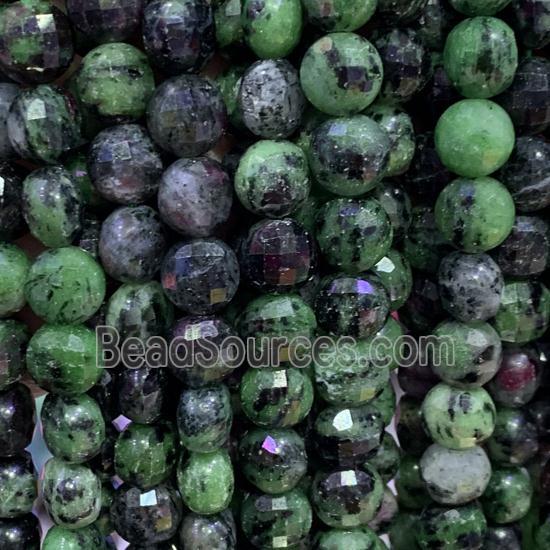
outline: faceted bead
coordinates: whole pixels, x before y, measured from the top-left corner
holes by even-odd
[[[423,425],[422,411],[421,409],[422,401],[405,395],[399,402],[399,412],[396,427],[396,433],[401,447],[406,454],[416,456],[421,456],[425,450],[432,442],[430,437],[426,432]]]
[[[182,504],[178,492],[169,484],[161,484],[150,490],[144,491],[124,483],[116,492],[111,510],[111,519],[116,530],[124,539],[134,544],[144,544],[148,548],[152,548],[154,544],[169,540],[175,535],[182,516]]]
[[[7,121],[10,107],[20,91],[20,89],[18,85],[10,83],[0,83],[0,161],[7,160],[15,156],[15,152],[9,140],[7,125]]]
[[[95,332],[82,325],[43,325],[32,337],[29,343],[27,353],[27,369],[37,384],[48,391],[68,396],[75,396],[86,392],[98,381],[102,373],[101,363],[98,359],[98,345]]]
[[[372,269],[387,291],[390,299],[390,309],[393,311],[400,309],[405,303],[411,294],[413,284],[412,271],[409,262],[401,253],[394,249],[390,249],[388,252]]]
[[[460,252],[453,252],[441,260],[438,272],[438,281],[441,300],[443,307],[456,319],[463,322],[484,321],[494,316],[497,312],[499,307],[504,284],[500,262],[496,263],[491,257],[485,254],[467,254]]]
[[[333,119],[322,124],[313,131],[308,151],[311,170],[316,181],[327,190],[337,195],[351,197],[362,195],[375,187],[386,174],[390,157],[391,142],[389,132],[371,118],[363,115],[357,115],[352,117]]]
[[[6,389],[13,383],[19,380],[25,368],[25,352],[29,336],[26,325],[15,320],[9,319],[7,320],[0,320],[0,391]]]
[[[521,550],[521,546],[520,541],[513,526],[502,526],[497,525],[488,527],[483,544],[483,550]]]
[[[428,393],[422,404],[422,414],[426,429],[435,442],[447,448],[457,450],[470,448],[489,438],[495,429],[496,415],[495,406],[489,394],[482,388],[463,390],[451,387],[445,384],[439,384]]]
[[[0,520],[0,547],[4,550],[40,550],[40,532],[38,519],[34,515],[30,513],[15,519],[4,519]],[[46,541],[44,541],[43,550],[54,550],[53,547],[46,546]],[[100,546],[95,546],[96,550],[102,550]],[[59,550],[59,545],[54,548]]]
[[[215,48],[215,33],[213,13],[211,5],[207,2],[190,0],[155,0],[146,6],[143,16],[143,40],[145,49],[152,62],[168,74],[178,75],[185,72],[198,72],[208,61],[213,55]]]
[[[17,383],[0,392],[0,457],[10,457],[19,455],[31,443],[34,427],[34,402],[30,392],[27,387],[22,384]]]
[[[98,193],[109,201],[121,204],[138,204],[144,202],[156,193],[163,167],[159,152],[144,128],[135,124],[125,124],[108,128],[99,133],[92,141],[88,155],[88,166],[91,180]]]
[[[333,529],[320,533],[315,548],[320,550],[346,549],[351,550],[365,549],[374,550],[384,550],[385,544],[377,537],[376,533],[365,527],[359,529]]]
[[[399,25],[410,23],[419,17],[427,3],[428,0],[379,0],[378,5],[378,14],[386,24]]]
[[[385,483],[387,483],[394,478],[398,471],[401,460],[401,450],[394,438],[395,437],[388,432],[383,432],[383,433],[380,445],[375,451],[374,455],[370,456],[367,461],[372,467],[376,469]]]
[[[6,459],[0,459],[0,518],[15,518],[31,512],[33,503],[37,496],[37,483],[31,456],[29,453],[25,452],[21,455]]]
[[[384,485],[378,473],[370,465],[365,465],[362,470],[340,470],[328,472],[319,472],[315,475],[312,488],[312,503],[318,517],[328,526],[337,528],[356,527],[364,525],[374,518],[382,502]]]
[[[30,262],[25,252],[20,248],[14,244],[0,243],[0,270],[2,274],[2,278],[0,282],[0,317],[6,317],[17,312],[24,307],[26,301],[25,297],[24,286],[30,266]]]
[[[421,476],[432,499],[441,504],[450,505],[461,505],[478,498],[483,494],[489,482],[491,474],[491,464],[484,450],[480,447],[462,450],[450,450],[435,443],[425,451],[420,461]]]
[[[549,8],[545,0],[514,0],[512,5],[518,31],[518,35],[526,47],[536,49],[542,48],[550,42],[550,33],[547,23],[550,12]]]
[[[232,512],[228,509],[219,514],[206,516],[193,513],[189,513],[184,516],[179,529],[179,539],[183,547],[188,546],[198,549],[235,550],[237,542],[237,534],[236,527]]]
[[[216,514],[227,508],[233,495],[234,487],[234,476],[233,469],[229,455],[226,450],[218,450],[207,454],[192,453],[187,461],[181,460],[177,470],[177,477],[178,487],[184,503],[191,511],[201,514]]]
[[[307,468],[307,459],[304,441],[295,431],[288,429],[260,429],[256,428],[247,432],[240,441],[239,448],[239,457],[242,471],[247,480],[264,493],[273,494],[282,494],[296,487],[306,472]]]
[[[226,108],[221,94],[217,87],[204,78],[193,75],[182,75],[164,81],[161,85],[156,88],[147,108],[147,123],[148,129],[155,142],[165,150],[179,157],[194,157],[204,154],[216,144],[224,132],[227,121]]]
[[[94,315],[102,304],[105,294],[105,276],[99,264],[87,253],[76,247],[65,247],[46,251],[36,258],[29,271],[25,286],[25,294],[28,302],[34,313],[49,323],[77,323],[85,321]]]
[[[364,25],[375,13],[377,2],[373,0],[303,0],[303,6],[309,23],[327,32],[340,31],[354,31]]]
[[[253,134],[265,139],[271,139],[286,138],[295,132],[300,125],[306,102],[301,88],[297,71],[289,62],[283,59],[270,60],[258,61],[250,66],[243,75],[238,96],[238,108],[244,124]]]
[[[297,488],[282,495],[248,494],[243,501],[241,511],[241,526],[245,536],[253,547],[269,549],[282,548],[297,548],[306,543],[312,521],[312,511],[308,499],[302,491]]]
[[[395,488],[397,493],[398,501],[400,506],[408,509],[421,510],[432,502],[432,500],[427,490],[426,484],[422,478],[421,473],[420,462],[418,458],[406,455],[401,460],[398,471],[395,478]]]
[[[172,164],[163,174],[160,183],[158,197],[159,210],[162,220],[179,233],[189,237],[208,237],[218,232],[228,220],[230,215],[233,201],[233,188],[227,174],[218,162],[207,157],[193,159],[181,159]]]
[[[392,182],[387,181],[375,189],[373,195],[380,203],[388,216],[393,229],[393,236],[394,242],[402,240],[408,231],[412,220],[412,207],[410,198],[407,192],[399,185]]]
[[[85,394],[73,397],[62,396],[48,393],[41,409],[41,417],[44,440],[50,451],[56,457],[71,463],[84,463],[98,454],[105,439],[105,424],[99,404],[93,399]]]
[[[73,57],[72,30],[68,19],[64,13],[49,2],[42,0],[26,0],[12,3],[4,8],[0,16],[0,69],[6,73],[9,77],[19,82],[32,84],[52,81],[63,73],[69,66]]]
[[[378,51],[368,40],[356,34],[340,32],[327,35],[315,42],[304,55],[300,70],[300,80],[306,96],[315,107],[324,113],[335,116],[344,116],[358,113],[373,103],[381,88],[384,70]]]
[[[431,331],[437,323],[446,317],[441,303],[437,281],[430,277],[422,275],[418,273],[413,273],[413,287],[409,298],[400,312],[400,319],[411,332],[423,334]]]
[[[24,221],[21,208],[22,178],[19,167],[2,162],[0,162],[0,177],[3,181],[3,191],[0,195],[0,241],[10,241],[17,238],[23,234],[24,228]]]

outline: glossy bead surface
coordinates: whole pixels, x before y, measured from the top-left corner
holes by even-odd
[[[105,541],[100,531],[96,525],[91,525],[73,530],[63,527],[55,525],[49,529],[43,541],[42,550],[81,550],[84,548],[88,548],[96,550],[108,550]]]
[[[25,368],[25,356],[26,348],[29,337],[26,326],[22,323],[11,319],[0,320],[0,391],[6,389],[13,383],[20,379]]]
[[[386,289],[390,300],[390,310],[394,311],[400,309],[408,299],[411,293],[413,283],[412,272],[409,262],[401,253],[394,249],[390,249],[388,253],[371,269]]]
[[[179,530],[179,538],[182,545],[191,545],[192,548],[203,549],[210,548],[220,550],[235,550],[237,542],[237,537],[235,521],[230,510],[225,510],[219,514],[206,516],[198,514],[191,513],[184,515]]]
[[[3,550],[39,550],[40,546],[40,533],[38,519],[32,514],[28,514],[19,518],[0,520],[0,540]],[[42,548],[48,550],[48,547],[44,545]],[[53,550],[51,547],[49,550]]]
[[[6,459],[0,459],[0,518],[4,519],[11,518],[16,518],[31,512],[34,501],[37,496],[37,487],[35,474],[31,456],[29,453],[23,452],[21,455]]]
[[[374,15],[378,3],[374,0],[354,0],[350,1],[344,0],[329,0],[328,2],[323,0],[306,0],[302,2],[308,21],[313,25],[327,32],[340,31],[353,31],[361,27]]]
[[[24,307],[26,302],[24,290],[24,283],[30,268],[30,262],[25,252],[14,244],[0,243],[0,267],[3,276],[0,285],[0,317],[5,317],[17,312]]]

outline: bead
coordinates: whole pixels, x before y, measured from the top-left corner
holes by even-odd
[[[87,164],[87,155],[81,151],[72,152],[64,159],[63,166],[68,173],[78,189],[79,189],[83,205],[90,208],[90,210],[102,210],[106,205],[106,201],[102,198],[94,187],[91,180]]]
[[[407,300],[411,293],[413,283],[411,267],[408,261],[401,253],[394,249],[390,249],[387,254],[371,269],[385,287],[388,293],[390,300],[390,309],[393,311],[401,308]]]
[[[0,83],[0,161],[7,160],[15,156],[15,152],[9,140],[7,125],[7,121],[10,107],[20,91],[19,86],[11,83]]]
[[[399,511],[397,500],[392,491],[387,486],[384,490],[383,499],[382,503],[375,517],[368,524],[368,528],[363,527],[364,532],[368,535],[370,543],[375,545],[374,547],[378,550],[384,550],[385,545],[382,540],[378,538],[378,534],[386,533],[388,529],[389,525],[391,525]]]
[[[376,10],[377,0],[331,0],[327,1],[323,0],[303,0],[303,6],[309,23],[327,32],[340,31],[345,31],[350,32],[360,28],[373,16]]]
[[[404,392],[409,396],[416,399],[423,399],[430,389],[437,384],[440,380],[434,373],[431,367],[423,362],[407,367],[398,368],[398,377],[399,385]]]
[[[409,228],[412,220],[412,207],[410,198],[407,192],[399,185],[392,182],[387,181],[375,189],[373,195],[380,203],[386,212],[393,228],[393,240],[396,242],[402,240]]]
[[[183,547],[189,545],[193,548],[202,549],[235,550],[237,542],[237,535],[235,522],[232,514],[230,510],[225,510],[219,514],[206,516],[193,513],[187,513],[183,518],[179,530],[179,539]]]
[[[26,325],[15,320],[9,319],[5,320],[0,320],[0,391],[6,389],[13,383],[20,379],[25,368],[25,355],[26,347],[29,337]]]
[[[450,0],[450,3],[453,8],[459,12],[469,16],[483,16],[494,15],[503,9],[506,5],[510,3],[510,0],[485,0],[481,1],[463,0]]]
[[[418,550],[420,547],[416,541],[416,537],[411,535],[417,528],[418,520],[420,515],[418,511],[404,510],[400,510],[400,512],[390,527],[389,532],[389,538],[391,542],[393,550]]]
[[[26,302],[24,290],[24,285],[30,266],[30,262],[25,252],[14,244],[0,243],[0,269],[2,273],[2,278],[0,284],[0,317],[6,317],[18,311],[23,308]]]
[[[380,475],[383,481],[387,483],[395,477],[399,468],[401,457],[401,450],[394,438],[389,432],[383,432],[383,433],[380,445],[375,451],[374,455],[370,456],[367,461]]]
[[[234,485],[234,479],[233,468],[227,450],[219,450],[206,454],[192,453],[187,461],[183,461],[178,465],[177,474],[178,487],[184,503],[191,511],[202,514],[214,514],[223,511],[229,504],[233,495]]]
[[[517,535],[513,527],[509,526],[500,526],[489,526],[487,530],[483,544],[483,550],[521,550],[521,545]]]
[[[399,505],[403,508],[421,510],[430,504],[432,500],[427,490],[427,486],[423,479],[422,480],[419,458],[410,456],[404,456],[401,461],[395,479],[395,487],[397,494]]]
[[[402,449],[406,454],[418,457],[422,455],[426,448],[432,443],[431,438],[426,432],[424,428],[422,410],[421,411],[422,401],[411,397],[407,395],[402,398],[399,403],[399,410],[398,419],[396,425],[396,433]]]
[[[380,56],[376,48],[367,39],[352,33],[332,33],[320,39],[312,45],[304,55],[300,69],[300,81],[307,99],[318,109],[324,113],[336,116],[344,116],[359,113],[373,102],[381,89],[384,70]]]
[[[37,485],[31,455],[25,451],[22,455],[7,459],[0,459],[0,518],[16,518],[31,512],[33,503],[37,496]]]
[[[3,182],[3,191],[0,197],[0,241],[10,241],[18,237],[23,233],[24,227],[24,221],[21,210],[22,178],[18,168],[7,163],[0,162],[0,177]]]
[[[3,550],[40,550],[40,532],[38,519],[32,514],[25,514],[27,515],[14,519],[10,519],[0,520],[0,544]],[[44,541],[43,550],[53,550],[53,548],[46,545],[46,541]],[[54,548],[58,549],[59,545]],[[102,549],[98,546],[98,550]]]
[[[0,392],[0,457],[11,457],[19,455],[31,442],[34,426],[34,402],[27,387],[22,384],[17,383]]]
[[[369,405],[374,408],[380,413],[384,426],[388,426],[390,424],[395,412],[396,406],[396,396],[392,384],[390,382],[384,386],[382,390],[374,399],[370,400]],[[392,322],[394,320],[390,317],[387,324]]]
[[[242,4],[241,0],[223,0],[219,5],[214,8],[215,31],[217,44],[221,49],[236,43],[240,42],[243,37],[244,32],[242,26]]]
[[[518,35],[526,47],[537,49],[542,48],[550,42],[550,33],[548,27],[548,20],[550,16],[550,10],[546,0],[513,0],[512,5],[513,11],[518,29]]]
[[[437,282],[430,277],[415,273],[413,280],[413,288],[409,298],[400,312],[400,318],[405,325],[414,333],[419,334],[428,333],[436,326],[439,321],[443,320],[446,316],[441,303]]]
[[[456,21],[457,17],[456,13],[448,6],[446,0],[428,0],[416,21],[412,22],[412,28],[416,31],[418,36],[430,50],[434,50],[438,52],[443,50],[446,37]]]
[[[247,68],[245,65],[232,65],[225,71],[221,73],[216,77],[215,81],[218,86],[226,107],[229,121],[233,127],[240,130],[244,130],[245,128],[242,118],[242,114],[239,109],[239,93],[243,74]],[[224,167],[226,170],[234,175],[234,170],[229,170],[225,163],[228,157],[235,158],[235,170],[242,154],[243,144],[236,144],[236,151],[226,154],[223,161]],[[229,2],[236,2],[240,5],[241,0],[226,0]]]
[[[186,72],[198,72],[208,61],[213,55],[215,48],[215,32],[213,12],[209,2],[202,0],[179,0],[175,1],[155,0],[146,6],[143,16],[143,35],[144,47],[152,62],[167,73],[176,75]]]
[[[29,271],[25,286],[25,296],[34,313],[49,323],[76,323],[83,322],[93,316],[102,304],[105,294],[105,276],[101,268],[89,254],[76,247],[66,247],[45,251],[36,258]]]
[[[26,359],[28,372],[38,384],[48,391],[52,391],[67,396],[73,396],[82,394],[89,390],[100,378],[102,371],[101,365],[98,361],[98,347],[95,332],[81,325],[43,325],[32,337],[28,346]]]
[[[210,236],[218,232],[228,220],[230,215],[233,201],[233,191],[230,179],[219,163],[206,157],[194,159],[182,159],[175,162],[163,173],[160,183],[158,194],[158,205],[161,219],[180,234],[193,238]]]
[[[410,23],[419,17],[427,3],[427,0],[378,0],[378,14],[386,24],[400,25]]]

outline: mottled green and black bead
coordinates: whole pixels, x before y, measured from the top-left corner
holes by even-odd
[[[408,231],[412,221],[412,207],[411,200],[406,190],[401,186],[392,181],[385,181],[375,189],[373,196],[379,201],[389,218],[393,229],[393,242],[402,240]]]
[[[387,483],[396,476],[401,460],[402,454],[401,450],[393,436],[388,432],[384,432],[379,446],[373,455],[369,457],[367,461],[372,467],[376,469],[385,483]]]
[[[372,119],[362,114],[347,118],[332,119],[322,124],[313,131],[308,151],[311,170],[316,182],[328,191],[341,196],[358,196],[370,191],[386,175],[389,159],[389,153],[391,145],[388,132]]]
[[[182,459],[177,469],[177,479],[178,487],[184,503],[191,511],[201,514],[216,514],[227,508],[232,499],[234,488],[234,478],[233,467],[228,453],[224,450],[218,450],[211,453],[204,454],[200,453],[192,453],[187,460]]]
[[[194,513],[187,513],[183,518],[179,530],[179,539],[184,549],[186,546],[200,550],[235,550],[237,542],[237,532],[234,518],[231,510],[226,510],[218,514],[206,516]]]
[[[244,35],[244,31],[242,25],[242,0],[224,0],[214,8],[215,33],[217,43],[220,48],[225,48],[233,44],[241,41]]]
[[[3,191],[0,196],[0,241],[11,241],[19,237],[24,233],[25,225],[22,214],[21,201],[23,175],[19,167],[5,162],[0,162],[0,177],[3,182]]]
[[[422,478],[419,458],[405,455],[400,462],[399,468],[396,474],[395,481],[395,487],[399,505],[407,509],[417,510],[421,510],[432,502],[432,500],[427,490],[426,484]]]
[[[0,243],[0,269],[2,276],[0,283],[0,318],[8,316],[18,311],[23,308],[26,302],[24,287],[30,266],[30,262],[25,252],[15,244]]]
[[[335,529],[319,533],[315,548],[319,550],[338,550],[342,549],[353,550],[384,550],[386,546],[373,531],[366,527],[355,529]]]
[[[384,68],[377,50],[367,39],[353,33],[338,32],[329,34],[315,42],[304,55],[300,70],[300,80],[306,96],[315,107],[324,113],[335,116],[351,115],[362,111],[374,101],[380,90],[384,73]]]
[[[377,0],[304,0],[302,3],[309,23],[327,32],[341,31],[350,32],[362,27],[375,13],[377,4]]]
[[[369,403],[370,406],[375,408],[380,414],[384,424],[384,426],[388,426],[391,422],[396,410],[396,397],[395,392],[391,383],[387,383],[383,388],[381,392],[373,399]],[[397,325],[397,322],[390,317],[388,323]]]
[[[101,365],[98,361],[98,345],[95,332],[82,325],[43,325],[32,337],[27,348],[26,362],[29,373],[37,383],[46,390],[64,395],[79,395],[89,390],[100,378],[102,371]]]
[[[496,411],[495,406],[489,394],[482,388],[475,388],[468,390],[457,389],[442,383],[434,387],[427,395],[422,405],[423,420],[427,431],[434,441],[447,448],[457,450],[470,448],[488,439],[494,431],[496,419]]]
[[[25,294],[27,301],[34,313],[49,323],[78,323],[86,321],[94,315],[102,304],[105,293],[105,275],[98,263],[86,252],[76,247],[65,247],[46,251],[39,255],[31,266],[25,284]]]
[[[43,541],[42,550],[108,550],[107,544],[99,529],[95,524],[76,529],[71,529],[55,525],[49,529]]]
[[[6,320],[0,320],[0,392],[12,384],[20,379],[25,368],[25,354],[29,336],[26,325],[15,320],[10,319]]]
[[[377,11],[383,22],[392,25],[403,25],[411,22],[418,18],[426,5],[428,0],[378,0],[378,4]]]
[[[377,277],[386,289],[390,300],[390,309],[393,311],[400,309],[405,303],[411,294],[413,282],[412,271],[409,262],[401,253],[394,249],[390,249],[386,255],[377,263],[373,267],[371,270]]]
[[[12,458],[4,458],[0,459],[0,518],[4,519],[11,518],[15,518],[31,512],[34,501],[37,496],[37,487],[36,478],[31,456],[28,452],[23,452],[20,456],[16,456]]]
[[[412,27],[417,33],[419,37],[430,50],[437,52],[442,51],[444,46],[446,37],[458,18],[457,14],[451,9],[446,0],[428,0],[420,15],[416,21],[412,22]]]
[[[510,0],[450,0],[451,6],[456,10],[461,13],[471,17],[476,16],[486,16],[493,15],[497,13],[510,3]]]

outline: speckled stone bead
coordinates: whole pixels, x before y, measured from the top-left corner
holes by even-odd
[[[137,120],[144,115],[148,100],[152,96],[154,88],[154,78],[145,54],[131,45],[122,43],[102,44],[90,51],[83,59],[74,83],[74,88],[77,99],[84,109],[92,113],[107,124],[130,122]]]
[[[77,529],[91,524],[97,519],[101,506],[101,483],[98,477],[87,466],[70,464],[56,458],[52,458],[45,464],[42,482],[42,493],[45,507],[55,524],[71,529]]]
[[[522,548],[518,534],[514,528],[514,526],[497,525],[493,526],[488,526],[483,544],[483,550],[520,550]]]
[[[255,135],[265,139],[273,139],[286,138],[295,132],[300,125],[306,102],[301,88],[297,71],[287,60],[272,60],[258,61],[250,66],[243,75],[238,95],[238,111],[246,128]]]
[[[235,550],[237,542],[237,535],[235,522],[232,514],[230,510],[226,510],[218,514],[214,515],[204,516],[199,514],[191,513],[184,515],[179,530],[179,539],[184,549],[186,545],[199,550],[215,549],[218,550]]]
[[[148,206],[137,206],[135,207],[123,207],[116,210],[109,215],[102,224],[99,243],[99,255],[106,273],[115,279],[124,282],[145,282],[153,278],[160,267],[160,263],[165,252],[166,242],[163,229],[157,212]]]
[[[427,507],[420,516],[417,529],[415,533],[418,545],[423,550],[440,547],[449,550],[481,550],[487,528],[487,522],[480,505],[473,503],[460,507],[443,507],[436,505]]]
[[[308,375],[302,370],[293,368],[285,369],[273,369],[259,368],[247,370],[242,379],[240,387],[240,402],[244,413],[253,423],[261,427],[274,428],[291,427],[302,421],[308,414],[312,406],[314,393],[312,383]]]
[[[143,127],[135,124],[127,124],[108,128],[99,133],[92,142],[88,155],[88,167],[91,180],[98,193],[109,201],[121,204],[138,204],[144,202],[156,193],[163,166],[158,150]]]
[[[306,543],[312,521],[312,512],[310,504],[305,494],[300,489],[295,489],[282,495],[248,494],[243,501],[241,511],[241,526],[247,540],[256,548],[274,549],[279,548],[297,548]]]
[[[353,117],[333,119],[322,124],[313,131],[308,152],[310,165],[315,180],[329,192],[342,196],[358,196],[370,191],[385,176],[390,158],[389,154],[391,145],[388,132],[372,119],[363,115],[357,115]]]
[[[306,156],[299,147],[289,142],[279,141],[261,140],[252,145],[241,158],[235,177],[235,190],[242,205],[248,210],[258,215],[273,218],[277,218],[287,216],[297,209],[306,199],[310,188],[308,164]]]
[[[344,0],[305,0],[302,2],[308,22],[313,25],[327,32],[340,31],[353,31],[363,26],[374,14],[376,10],[377,4],[377,0],[354,0],[350,1]]]
[[[7,163],[0,162],[0,177],[3,182],[3,191],[0,197],[0,241],[10,241],[22,235],[24,228],[24,221],[21,209],[22,177],[19,168]]]
[[[502,244],[494,250],[494,257],[505,276],[522,278],[540,275],[548,267],[550,260],[550,227],[542,218],[523,216],[517,216],[510,234]]]
[[[223,1],[214,7],[215,32],[217,44],[221,48],[225,48],[235,43],[239,43],[242,40],[244,33],[242,26],[242,4],[241,0],[221,0]]]
[[[67,69],[73,59],[73,50],[72,33],[69,21],[64,13],[49,2],[42,0],[26,0],[12,3],[4,8],[0,16],[0,69],[6,73],[9,77],[19,82],[32,84],[52,81]]]
[[[0,83],[0,162],[11,158],[16,155],[9,140],[7,128],[7,120],[10,107],[20,90],[19,86],[15,84],[5,82],[7,83]]]
[[[239,458],[242,471],[247,480],[264,493],[273,494],[281,494],[295,488],[307,471],[307,459],[304,441],[294,430],[286,429],[261,429],[255,428],[246,433],[240,441],[239,448]]]
[[[333,467],[350,468],[365,462],[369,457],[373,456],[380,444],[384,430],[384,425],[380,413],[373,407],[367,405],[353,408],[337,406],[325,408],[316,418],[312,438],[318,455],[329,465]]]
[[[492,178],[480,178],[472,179],[460,178],[455,180],[444,189],[438,198],[435,207],[435,219],[438,228],[446,239],[456,247],[468,253],[484,252],[496,247],[503,242],[510,233],[514,224],[515,208],[512,197],[504,185]]]
[[[315,313],[319,326],[328,333],[340,336],[350,336],[356,338],[367,338],[373,335],[383,327],[390,310],[390,305],[388,293],[382,284],[369,275],[349,276],[342,274],[328,276],[323,279],[318,289],[314,304]]]
[[[304,55],[300,69],[300,80],[306,96],[315,107],[324,113],[335,116],[343,116],[358,113],[370,105],[376,98],[380,90],[384,73],[384,68],[377,49],[366,39],[353,33],[332,33],[316,41]]]
[[[215,31],[212,7],[208,1],[182,0],[173,1],[161,0],[155,0],[146,6],[143,16],[143,35],[144,47],[152,62],[167,73],[176,75],[186,72],[197,72],[206,64],[213,54],[215,49]]]
[[[549,93],[550,61],[542,57],[528,56],[521,59],[512,84],[497,100],[502,107],[507,111],[519,133],[534,134],[544,132],[550,125],[550,107],[545,99]],[[519,35],[521,39],[525,35]]]
[[[370,465],[365,465],[362,470],[340,470],[327,472],[319,471],[314,478],[311,493],[312,503],[317,516],[328,526],[337,528],[356,527],[364,525],[374,518],[382,502],[384,484],[378,473]]]
[[[380,94],[380,100],[392,104],[407,102],[426,85],[431,75],[430,54],[416,33],[409,28],[381,31],[374,44],[380,55],[384,68],[384,80]]]
[[[372,272],[376,275],[386,289],[390,300],[390,308],[392,311],[400,309],[408,299],[411,293],[413,283],[412,272],[409,262],[401,253],[394,249],[390,249],[387,254],[372,268]]]
[[[10,457],[19,455],[30,444],[34,427],[34,403],[30,392],[27,387],[22,384],[17,383],[0,392],[0,457]]]
[[[76,247],[66,247],[57,249],[45,251],[36,258],[29,271],[25,286],[25,294],[27,301],[34,313],[49,323],[76,323],[83,322],[93,316],[102,304],[105,293],[105,276],[99,264],[87,253]]]
[[[123,369],[118,384],[118,400],[121,413],[135,422],[143,424],[151,424],[157,421],[162,415],[167,384],[164,369],[143,367],[138,369]]]
[[[515,134],[512,122],[508,114],[497,104],[491,101],[482,99],[468,99],[457,102],[447,109],[440,118],[435,129],[435,143],[437,152],[442,162],[449,170],[463,177],[474,178],[489,175],[504,165],[510,156],[515,142]]]
[[[432,499],[441,504],[448,505],[461,505],[478,498],[483,494],[489,482],[491,474],[491,464],[484,450],[477,446],[470,449],[460,450],[451,450],[435,443],[425,451],[420,461],[421,476]]]
[[[454,321],[447,321],[438,325],[433,333],[436,338],[435,346],[429,350],[432,369],[443,381],[450,385],[461,388],[474,388],[482,386],[492,378],[498,370],[500,365],[502,347],[499,336],[493,327],[487,323],[480,321],[472,321],[465,323]]]
[[[120,433],[115,445],[114,457],[115,473],[124,481],[143,490],[151,489],[168,478],[172,473],[176,460],[176,438],[170,424],[162,423],[151,425],[145,425],[132,423]]]
[[[403,187],[392,181],[385,181],[374,190],[373,195],[380,203],[388,216],[393,229],[393,238],[394,242],[401,241],[408,231],[412,221],[412,206],[410,197]]]
[[[52,393],[47,395],[41,410],[41,417],[44,441],[53,455],[67,462],[76,463],[86,462],[98,454],[105,439],[105,422],[99,404],[93,399],[85,394],[72,397],[57,395]]]
[[[482,388],[475,388],[468,390],[457,389],[442,383],[434,387],[427,395],[422,404],[422,414],[426,429],[435,442],[447,448],[457,450],[471,448],[490,437],[494,430],[496,418],[495,406],[489,394]]]
[[[383,432],[381,442],[377,449],[375,450],[373,455],[369,457],[367,461],[372,467],[376,469],[385,483],[387,483],[394,478],[399,468],[401,457],[401,450],[394,438],[395,437],[388,432]]]
[[[302,8],[300,0],[263,0],[259,2],[255,0],[243,0],[241,21],[243,28],[245,41],[257,56],[263,59],[284,57],[291,53],[300,40],[302,28]]]
[[[538,281],[512,281],[505,282],[501,303],[501,306],[494,319],[494,325],[502,340],[508,342],[519,344],[529,342],[542,336],[548,327],[550,320],[550,292],[544,284]]]
[[[149,549],[153,545],[170,539],[175,535],[182,516],[182,506],[181,499],[177,491],[171,486],[167,484],[161,484],[150,490],[146,491],[125,484],[116,491],[111,511],[111,520],[116,530],[123,538],[131,543],[145,545]]]
[[[461,13],[471,17],[476,16],[483,16],[494,15],[503,9],[506,5],[510,3],[510,0],[486,0],[482,1],[474,0],[450,0],[451,6],[456,10]]]
[[[229,455],[226,450],[218,450],[207,454],[192,453],[187,461],[182,459],[177,470],[177,479],[178,487],[184,503],[191,511],[201,514],[214,514],[223,511],[229,504],[233,495],[234,487],[234,476],[233,469]]]
[[[488,519],[496,523],[501,524],[511,523],[520,519],[528,512],[530,506],[533,493],[533,488],[532,483],[527,470],[517,467],[494,469],[489,484],[481,500],[484,511]]]
[[[399,25],[410,23],[419,17],[427,3],[427,0],[379,0],[377,10],[379,15],[386,24]]]
[[[535,49],[542,48],[550,42],[550,33],[548,23],[550,16],[550,9],[546,0],[513,0],[512,6],[518,30],[518,35],[526,47]]]
[[[401,460],[395,479],[395,485],[399,506],[406,509],[421,510],[432,502],[432,500],[427,490],[426,484],[421,476],[421,472],[419,458],[406,455]]]
[[[50,528],[47,533],[43,542],[42,550],[81,550],[85,549],[104,550],[108,548],[106,542],[97,526],[95,524],[74,530],[55,525]]]
[[[179,233],[189,237],[207,237],[218,232],[229,219],[233,202],[233,190],[229,177],[218,162],[206,157],[192,159],[181,159],[172,164],[163,174],[160,183],[158,195],[158,205],[161,219]]]
[[[21,455],[12,458],[0,459],[0,518],[4,519],[11,518],[15,518],[31,512],[33,503],[37,496],[37,487],[35,474],[31,456],[29,453],[25,452]]]
[[[358,529],[333,529],[319,533],[315,548],[319,550],[335,550],[345,548],[349,550],[384,550],[385,544],[379,539],[375,533],[366,527]]]
[[[95,332],[81,325],[44,325],[33,335],[28,346],[26,360],[28,372],[40,386],[48,391],[70,396],[81,394],[89,390],[100,378],[102,369],[97,359],[98,350]]]
[[[26,347],[29,337],[26,325],[15,320],[9,319],[5,320],[0,320],[0,391],[4,390],[10,385],[20,379],[25,367],[25,357]]]
[[[0,317],[6,317],[18,311],[23,308],[26,302],[24,288],[25,281],[30,267],[30,261],[24,251],[15,244],[0,243],[0,269],[2,273],[2,278],[0,282]]]
[[[486,99],[494,96],[502,92],[512,83],[518,64],[518,52],[513,30],[500,19],[492,17],[476,17],[462,21],[451,31],[446,40],[444,52],[444,67],[452,83],[464,97]]]
[[[428,0],[420,15],[416,20],[412,22],[411,26],[417,33],[419,37],[429,49],[438,52],[443,50],[446,37],[456,21],[457,17],[456,13],[452,10],[445,0]]]
[[[32,514],[25,514],[27,515],[14,519],[10,519],[0,520],[0,543],[4,550],[40,550],[40,532],[38,519]],[[41,547],[46,550],[53,550],[53,548],[45,546]],[[95,548],[101,550],[99,546]],[[56,549],[60,548],[57,545]]]
[[[453,252],[441,260],[438,272],[439,291],[443,307],[456,319],[463,322],[478,321],[485,321],[495,315],[499,307],[504,284],[499,260],[498,265],[488,254],[468,254],[461,252]]]

